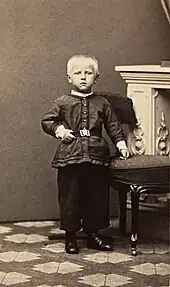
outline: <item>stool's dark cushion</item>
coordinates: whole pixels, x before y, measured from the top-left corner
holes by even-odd
[[[130,158],[126,160],[117,159],[113,159],[110,165],[111,171],[111,175],[117,183],[118,182],[130,184],[146,184],[161,185],[161,184],[169,186],[170,182],[170,157],[165,156],[151,155],[139,155],[141,156],[136,155],[138,156],[133,156]]]

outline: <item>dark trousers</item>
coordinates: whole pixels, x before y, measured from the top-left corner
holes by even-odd
[[[89,163],[83,163],[81,164],[77,164],[69,165],[65,167],[59,168],[58,173],[58,182],[59,194],[58,196],[60,208],[60,228],[66,231],[79,231],[82,227],[85,232],[93,232],[109,227],[109,177],[108,168],[106,167]]]

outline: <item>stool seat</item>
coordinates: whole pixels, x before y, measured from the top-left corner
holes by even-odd
[[[119,202],[120,208],[119,221],[120,231],[123,236],[126,231],[126,212],[127,192],[131,192],[131,215],[132,225],[131,244],[132,254],[136,256],[136,246],[138,238],[138,223],[139,201],[140,194],[143,192],[165,193],[170,191],[170,157],[165,156],[151,155],[135,155],[130,158],[126,160],[116,159],[112,159],[110,166],[110,185],[114,188],[119,191]]]
[[[170,177],[170,157],[165,156],[153,155],[133,155],[133,156],[126,160],[117,159],[113,159],[110,165],[111,171],[112,172],[113,170],[113,177],[116,182],[124,183],[129,184],[145,184],[162,185],[166,185],[169,183]]]

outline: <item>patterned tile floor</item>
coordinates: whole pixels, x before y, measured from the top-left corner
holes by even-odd
[[[81,249],[79,255],[69,255],[64,252],[64,240],[52,241],[48,242],[48,235],[58,232],[57,223],[53,221],[37,221],[35,222],[6,223],[0,225],[0,286],[27,287],[64,287],[68,286],[72,287],[83,286],[101,287],[105,286],[112,287],[124,286],[125,287],[169,287],[169,275],[170,268],[169,261],[168,244],[149,242],[142,242],[138,247],[139,253],[136,257],[132,257],[130,251],[129,239],[125,238],[115,237],[114,251],[110,252],[100,252],[93,250],[88,250],[85,245],[85,241],[81,240],[79,242]]]

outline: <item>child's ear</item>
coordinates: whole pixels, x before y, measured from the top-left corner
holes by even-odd
[[[96,82],[99,77],[99,74],[96,74],[95,81]]]
[[[69,74],[67,74],[67,78],[70,84],[71,82],[72,84],[72,80]]]

